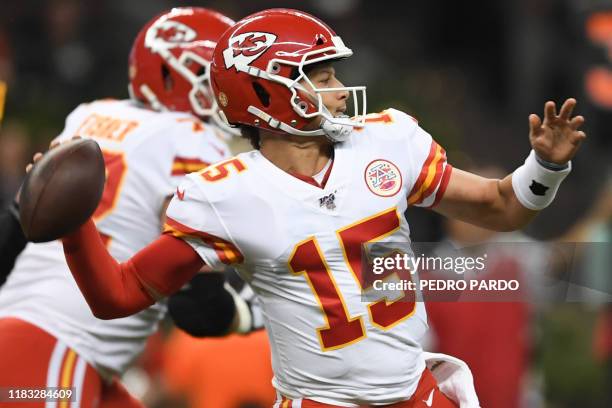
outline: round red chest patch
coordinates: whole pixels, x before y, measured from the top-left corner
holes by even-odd
[[[386,197],[390,197],[396,194],[402,188],[402,178],[401,173],[396,165],[387,160],[381,159],[377,159],[369,163],[366,167],[364,174],[364,178],[367,185],[371,192],[379,196]]]

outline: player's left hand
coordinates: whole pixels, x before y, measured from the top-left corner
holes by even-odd
[[[576,104],[576,99],[570,98],[565,101],[557,115],[555,102],[549,101],[545,103],[544,110],[544,119],[543,123],[538,115],[534,114],[529,115],[530,134],[529,136],[531,145],[538,156],[543,160],[557,164],[563,165],[574,157],[581,143],[586,137],[585,132],[578,130],[584,123],[584,117],[580,116],[571,117],[572,112]]]
[[[30,163],[26,166],[26,173],[29,173],[33,167],[34,164],[41,160],[44,154],[40,152],[36,152],[33,156],[32,162]],[[50,143],[49,147],[49,151],[57,147],[62,143],[58,142],[60,141],[54,140]],[[81,136],[76,135],[71,138],[71,140],[76,140],[81,139]],[[18,197],[20,196],[20,192],[19,190]]]

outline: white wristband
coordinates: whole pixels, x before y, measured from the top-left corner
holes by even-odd
[[[512,187],[519,202],[525,207],[532,210],[540,210],[545,208],[552,202],[561,183],[571,170],[571,162],[568,162],[567,168],[557,171],[548,169],[538,163],[534,150],[532,150],[522,166],[515,170],[512,176]]]

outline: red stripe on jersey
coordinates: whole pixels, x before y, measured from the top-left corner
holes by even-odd
[[[421,182],[417,182],[413,188],[410,195],[408,197],[408,204],[412,205],[420,203],[427,198],[426,191],[429,190],[436,177],[436,173],[439,163],[446,160],[445,152],[440,145],[432,141],[432,145],[435,149],[433,159],[429,160],[429,156],[428,159],[429,163],[427,168],[423,167],[419,177],[420,180],[424,173],[425,175]],[[434,184],[434,192],[436,186]],[[438,181],[439,177],[435,180]],[[418,186],[418,189],[414,189]]]
[[[321,188],[319,184],[313,177],[300,174],[299,173],[291,172],[290,174],[298,179],[303,181],[316,187]]]
[[[424,163],[422,167],[418,177],[413,187],[408,195],[409,197],[416,193],[420,190],[421,185],[423,184],[427,177],[429,167],[434,158],[436,154],[437,143],[432,140],[431,146],[427,158]]]
[[[208,165],[209,164],[203,161],[198,158],[192,158],[176,156],[174,159],[174,163],[180,163],[199,164],[204,164]]]
[[[436,196],[434,202],[427,208],[431,208],[436,206],[442,198],[446,190],[447,186],[449,182],[453,167],[449,164],[446,165],[444,172],[440,185],[437,192],[436,191]]]
[[[435,175],[432,181],[427,188],[420,197],[414,204],[418,204],[422,202],[434,192],[438,186],[439,182],[442,177],[444,168],[444,164],[446,161],[446,154],[445,150],[441,147],[441,156],[436,159],[435,170]]]
[[[228,264],[243,263],[244,257],[235,245],[230,242],[223,239],[207,233],[193,229],[179,222],[168,217],[164,229],[164,233],[172,235],[180,238],[184,236],[194,237],[199,239],[209,246],[214,249],[221,262]]]
[[[203,168],[208,167],[210,163],[201,160],[197,158],[190,158],[176,156],[174,160],[172,167],[171,176],[178,176],[183,175],[202,170]]]
[[[332,168],[334,163],[333,158],[332,161],[325,174],[323,178],[321,183],[321,187],[324,188],[328,180],[331,173]]]
[[[329,167],[328,167],[320,184],[311,176],[307,176],[294,172],[290,172],[291,175],[307,183],[319,188],[324,188],[330,176],[334,161],[332,160]]]

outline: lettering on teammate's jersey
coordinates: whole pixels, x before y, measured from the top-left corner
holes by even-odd
[[[183,118],[177,119],[177,122],[182,123],[187,122],[192,124],[192,131],[195,132],[201,132],[205,129],[204,125],[202,121],[196,118],[192,118],[190,117],[188,118]]]
[[[108,116],[101,115],[93,113],[86,118],[78,129],[75,134],[76,136],[87,137],[102,139],[106,139],[118,142],[122,142],[130,132],[137,128],[139,123],[136,121],[125,120]]]
[[[396,165],[387,160],[382,159],[378,159],[373,161],[366,167],[364,175],[365,181],[371,192],[379,196],[386,197],[390,197],[396,194],[402,188],[402,178],[401,173]]]

